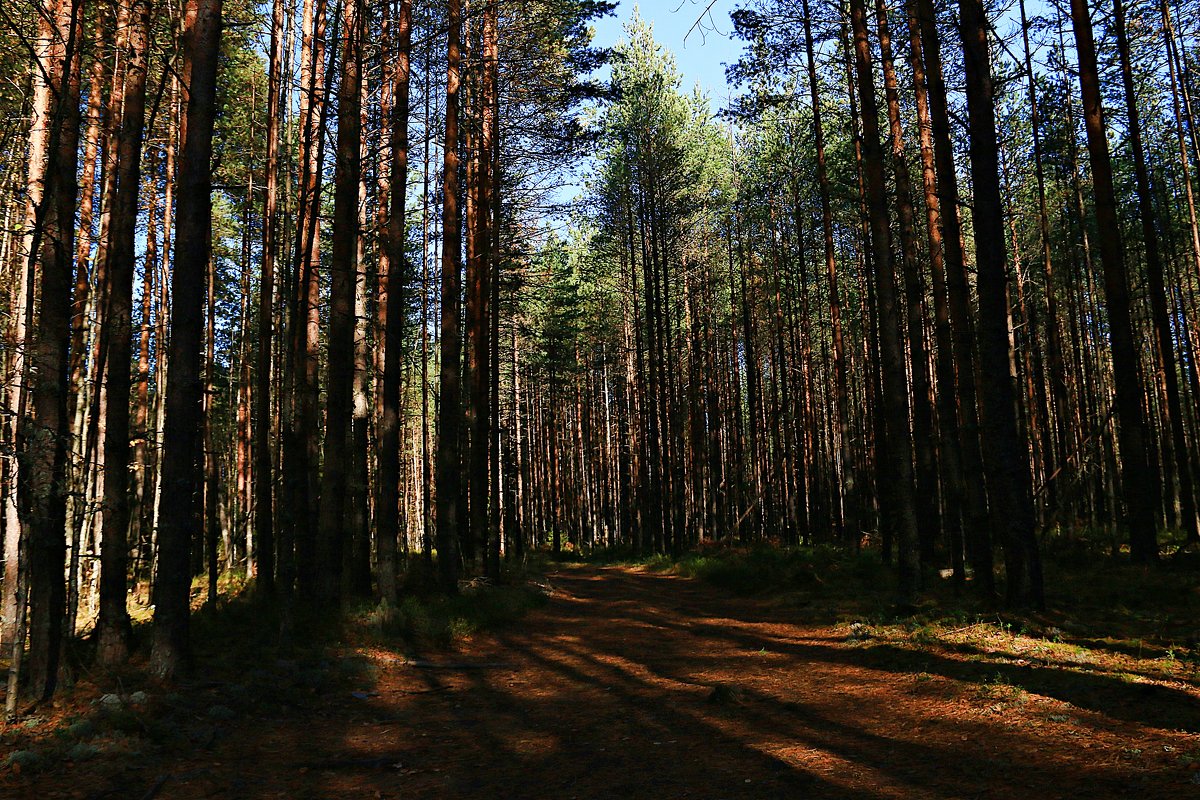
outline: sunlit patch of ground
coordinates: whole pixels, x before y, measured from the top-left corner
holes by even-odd
[[[90,758],[52,760],[0,776],[0,797],[143,797],[158,785],[157,797],[370,797],[739,798],[1182,797],[1200,786],[1200,697],[1187,648],[1147,634],[1140,654],[1124,629],[1117,643],[1043,619],[929,614],[899,619],[839,599],[845,589],[806,584],[798,591],[748,594],[671,574],[627,567],[574,566],[550,574],[550,600],[541,608],[505,594],[480,597],[488,622],[445,644],[414,644],[393,614],[360,614],[347,643],[284,659],[268,648],[232,650],[208,680],[173,695],[150,687],[145,710],[120,699],[136,756],[120,755],[106,743]],[[449,625],[462,606],[409,608],[410,616]],[[513,625],[494,624],[517,612],[527,614]]]

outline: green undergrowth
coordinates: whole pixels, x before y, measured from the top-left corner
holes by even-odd
[[[943,618],[957,624],[981,615],[1000,617],[1021,628],[1054,627],[1077,633],[1164,644],[1200,639],[1200,565],[1179,558],[1165,558],[1157,565],[1143,567],[1095,550],[1061,550],[1048,545],[1044,559],[1046,608],[1041,610],[1006,608],[1001,598],[984,598],[976,591],[973,576],[960,588],[949,577],[949,570],[929,569],[922,576],[922,585],[913,603],[896,606],[897,586],[894,567],[883,562],[877,550],[850,551],[830,546],[792,547],[764,544],[747,546],[711,546],[679,555],[638,555],[626,549],[597,549],[560,560],[602,565],[621,565],[695,578],[743,596],[763,596],[809,602],[844,613],[860,613],[875,618],[913,621]],[[1002,593],[1004,584],[1003,565],[999,562],[996,583]]]
[[[712,545],[677,556],[663,554],[639,555],[627,548],[599,548],[561,557],[560,561],[601,565],[640,567],[650,571],[698,579],[745,597],[766,595],[798,601],[820,599],[859,605],[885,605],[895,597],[895,581],[891,570],[872,552],[851,553],[834,547],[787,547],[762,544],[749,546]]]
[[[457,596],[450,596],[438,593],[406,595],[393,607],[385,603],[359,608],[351,617],[352,624],[372,642],[385,645],[399,645],[411,648],[448,647],[481,631],[498,628],[511,624],[545,603],[548,595],[544,584],[526,579],[493,583],[478,581],[468,582]]]
[[[640,557],[626,550],[599,550],[579,555],[577,560],[600,565],[618,564],[697,579],[727,591],[778,607],[796,620],[835,625],[848,642],[886,643],[910,649],[941,648],[973,657],[1058,665],[1073,669],[1104,669],[1131,680],[1172,679],[1196,682],[1200,677],[1200,572],[1186,560],[1168,557],[1153,567],[1136,566],[1099,548],[1059,547],[1049,543],[1045,560],[1046,609],[1007,608],[999,598],[981,598],[970,580],[961,588],[937,571],[929,571],[914,602],[898,606],[895,568],[883,563],[877,551],[850,552],[830,547],[733,546],[710,547],[676,557],[656,555]],[[998,587],[1003,587],[1003,572],[997,575]]]
[[[877,557],[870,554],[846,554],[831,548],[778,548],[765,546],[742,549],[711,550],[689,553],[677,559],[661,556],[652,557],[644,562],[648,569],[700,579],[743,596],[770,593],[833,593],[846,586],[870,587],[872,593],[891,590],[892,582],[888,573]]]

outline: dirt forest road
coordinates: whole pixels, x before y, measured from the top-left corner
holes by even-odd
[[[380,671],[370,692],[330,694],[306,706],[259,719],[239,718],[194,756],[108,772],[97,759],[62,786],[66,772],[25,783],[26,797],[144,798],[955,798],[1200,797],[1200,782],[1178,754],[1199,751],[1200,709],[1193,694],[1158,687],[1150,694],[1103,673],[1071,673],[1069,681],[1035,665],[998,664],[848,639],[844,628],[790,623],[788,609],[733,596],[698,582],[624,568],[574,567],[550,575],[555,592],[548,604],[507,629],[477,636],[454,652],[430,654],[423,667],[375,654]],[[1020,702],[998,702],[987,681],[1025,687]]]

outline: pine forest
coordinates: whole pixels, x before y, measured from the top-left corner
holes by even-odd
[[[0,4],[0,667],[0,796],[18,798],[750,797],[754,798],[1188,797],[1200,783],[1200,11],[1195,0],[671,0],[88,0],[16,0]]]

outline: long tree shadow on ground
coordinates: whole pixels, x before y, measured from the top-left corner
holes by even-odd
[[[631,587],[633,597],[621,604],[623,618],[703,637],[718,637],[743,648],[832,663],[840,663],[895,674],[931,673],[966,683],[1001,683],[1121,720],[1157,728],[1200,733],[1200,699],[1195,694],[1156,684],[1137,682],[1124,675],[1047,665],[1007,663],[1005,655],[966,645],[954,646],[964,658],[952,658],[929,649],[910,649],[890,643],[868,640],[852,647],[836,645],[834,639],[815,640],[809,636],[800,640],[744,630],[746,626],[779,620],[776,613],[746,618],[737,599],[726,598],[731,614],[714,621],[691,622],[680,613],[636,602],[639,594],[647,600],[655,593]],[[720,594],[714,594],[714,602],[720,602]]]
[[[849,644],[828,627],[790,624],[778,609],[765,609],[690,581],[615,570],[584,569],[555,575],[560,591],[547,607],[509,629],[477,639],[461,652],[430,655],[444,669],[421,669],[385,658],[373,695],[338,692],[257,720],[245,719],[202,751],[154,765],[161,775],[118,769],[95,797],[140,797],[157,784],[162,797],[308,798],[830,798],[1048,798],[1107,797],[1176,798],[1191,789],[1190,776],[1163,748],[1200,753],[1197,737],[1170,729],[1196,731],[1196,699],[1185,691],[1149,691],[1114,676],[964,659],[876,642]],[[969,685],[995,679],[1076,706],[1070,724],[1046,725],[1047,700],[996,713],[970,697]],[[29,798],[52,796],[34,783]]]

